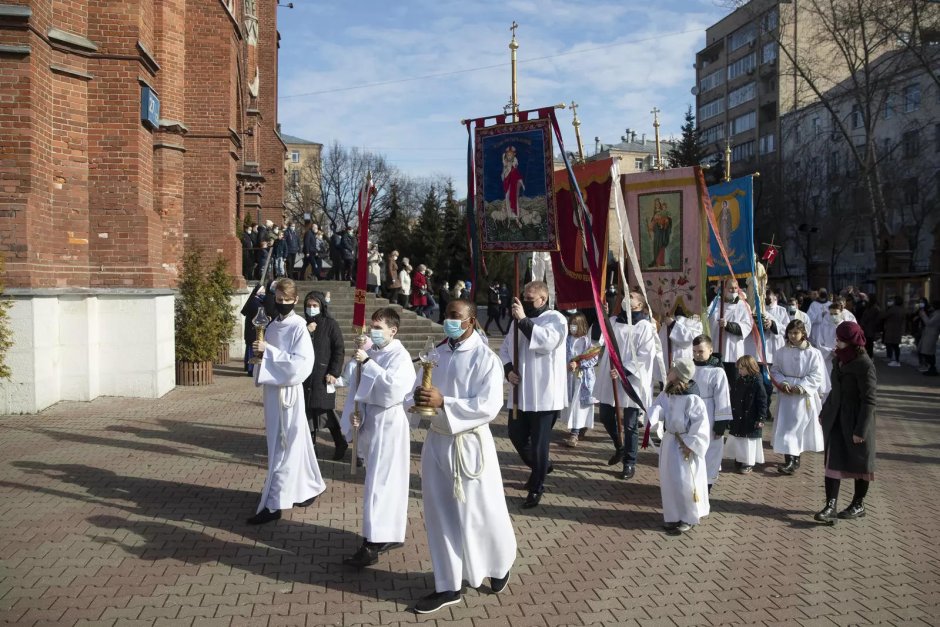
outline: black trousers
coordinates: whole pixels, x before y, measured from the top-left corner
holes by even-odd
[[[316,442],[316,434],[320,427],[320,416],[324,414],[323,426],[327,428],[333,440],[335,446],[339,446],[345,442],[345,438],[342,432],[335,410],[331,409],[316,409],[306,408],[306,415],[311,429],[314,445]]]
[[[544,481],[550,464],[549,455],[549,446],[552,429],[559,415],[559,410],[534,412],[519,411],[518,416],[511,419],[508,426],[508,434],[523,462],[532,469],[529,479],[530,491],[541,494],[544,489]]]
[[[623,441],[617,436],[617,424],[615,407],[600,402],[599,407],[599,417],[617,450],[624,448],[623,464],[625,468],[636,465],[639,441],[638,428],[639,408],[623,408]]]

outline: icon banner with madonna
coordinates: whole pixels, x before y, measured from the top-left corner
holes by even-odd
[[[553,186],[553,157],[550,118],[539,119],[476,127],[475,135],[476,200],[482,251],[558,251],[557,221]]]

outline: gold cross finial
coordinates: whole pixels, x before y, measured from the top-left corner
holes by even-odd
[[[512,36],[514,40],[515,38],[515,34],[517,27],[518,29],[518,24],[514,21],[513,21],[510,29],[512,32]]]
[[[651,111],[651,112],[654,116],[654,126],[659,126],[658,117],[658,113],[662,112],[655,106],[654,107]]]

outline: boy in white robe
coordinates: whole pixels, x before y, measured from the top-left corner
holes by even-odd
[[[410,423],[403,406],[415,385],[416,373],[409,353],[395,336],[401,323],[397,312],[391,308],[380,308],[372,314],[370,337],[373,347],[368,351],[357,349],[353,357],[361,366],[361,380],[357,382],[355,376],[350,383],[349,395],[360,404],[360,416],[348,418],[351,428],[359,428],[359,453],[365,461],[366,473],[363,494],[363,543],[356,553],[344,561],[347,565],[361,568],[377,563],[380,554],[403,544],[406,535],[410,468]],[[353,405],[348,402],[343,413],[351,412]],[[346,438],[351,440],[351,431]]]
[[[275,299],[278,316],[266,329],[264,340],[256,340],[252,346],[255,355],[262,355],[262,361],[254,369],[256,386],[263,386],[263,401],[268,450],[268,472],[256,514],[247,520],[248,525],[263,524],[281,518],[281,509],[289,509],[294,506],[307,507],[326,489],[320,472],[306,420],[305,405],[302,385],[314,368],[314,351],[304,319],[294,313],[297,295],[295,284],[290,279],[281,279],[276,283]]]
[[[717,296],[710,306],[708,314],[709,322],[709,335],[713,340],[720,356],[730,386],[732,386],[737,374],[736,360],[745,354],[745,338],[751,334],[753,326],[753,318],[750,308],[747,303],[739,298],[739,291],[736,279],[728,279],[725,283],[722,295],[724,299],[722,316],[722,304]]]
[[[664,356],[666,369],[670,368],[673,362],[678,359],[693,359],[693,340],[703,334],[703,326],[701,320],[697,315],[689,317],[677,312],[674,317],[668,316],[663,319],[659,334]],[[661,376],[656,380],[662,380]]]
[[[729,383],[720,360],[714,355],[712,342],[708,336],[700,335],[693,340],[693,362],[696,367],[694,378],[699,394],[706,406],[710,428],[710,441],[705,456],[708,491],[719,477],[724,448],[724,435],[732,419]]]
[[[673,536],[688,531],[710,512],[704,456],[708,445],[710,428],[705,404],[697,393],[697,387],[693,379],[696,369],[692,361],[682,359],[675,362],[668,373],[666,389],[659,395],[650,408],[649,417],[651,427],[661,433],[662,441],[659,451],[660,481],[665,529]]]
[[[772,445],[774,451],[784,455],[784,463],[777,466],[780,473],[791,475],[800,467],[800,455],[807,450],[819,452],[824,448],[822,427],[817,419],[822,406],[820,393],[827,388],[827,378],[824,371],[824,363],[821,353],[809,343],[803,322],[792,319],[787,328],[787,345],[777,352],[770,374],[779,393],[777,414],[773,427]]]
[[[499,593],[507,586],[517,547],[504,493],[496,447],[488,425],[503,408],[503,367],[498,357],[488,346],[486,340],[476,333],[476,307],[466,300],[452,300],[447,307],[444,330],[448,340],[437,349],[440,356],[439,364],[433,371],[431,388],[417,387],[414,399],[423,405],[437,408],[422,450],[422,495],[428,540],[435,580],[435,591],[415,604],[416,613],[429,613],[460,601],[463,580],[476,589],[489,576],[492,591]]]

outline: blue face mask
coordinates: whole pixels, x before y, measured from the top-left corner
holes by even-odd
[[[306,315],[309,317],[315,317],[320,314],[320,308],[316,307],[307,307],[305,310]]]
[[[465,330],[461,326],[463,322],[462,320],[450,319],[445,319],[443,325],[444,332],[447,337],[453,340],[459,339],[464,334]]]
[[[372,341],[374,347],[380,349],[384,347],[388,342],[385,335],[384,331],[377,329],[372,329],[370,333],[370,337]]]

